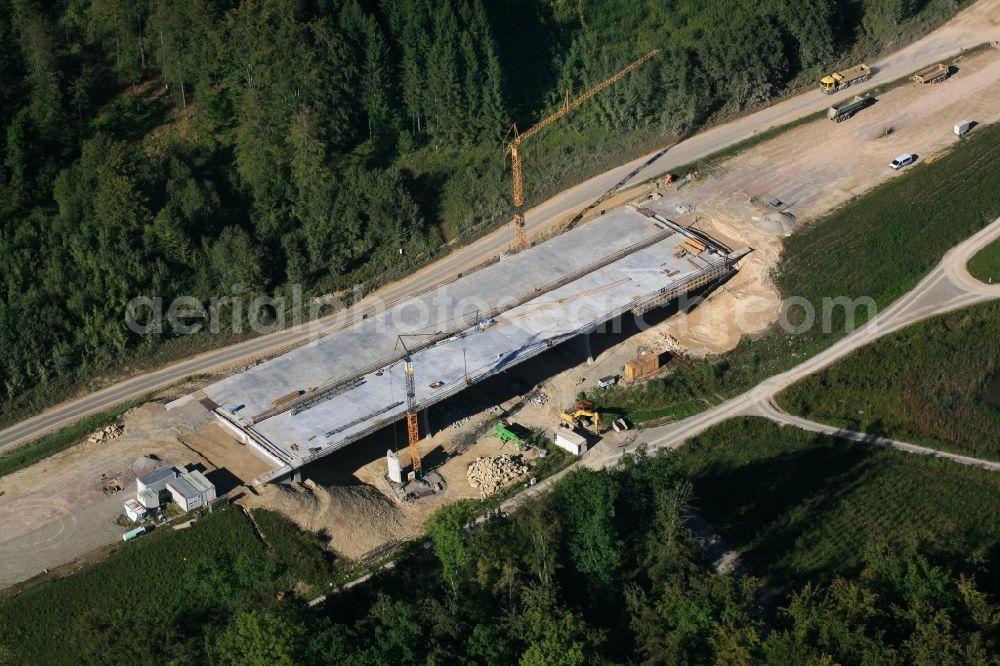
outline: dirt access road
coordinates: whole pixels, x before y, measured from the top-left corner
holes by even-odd
[[[759,132],[809,114],[865,89],[857,86],[834,96],[826,96],[812,90],[748,116],[706,131],[667,149],[662,149],[598,176],[564,192],[528,211],[525,222],[529,231],[536,231],[591,203],[606,194],[674,167],[699,159]],[[23,421],[0,432],[0,449],[31,440],[82,417],[171,384],[193,374],[218,371],[267,354],[324,331],[331,326],[331,319],[323,319],[203,354],[130,379],[60,405]],[[873,64],[877,71],[870,85],[886,82],[985,41],[1000,39],[1000,0],[981,0],[923,39]],[[350,308],[346,319],[358,317],[364,308],[369,308],[374,297],[391,303],[440,282],[443,276],[451,276],[468,269],[507,247],[509,235],[506,230],[500,230],[381,290]]]
[[[911,290],[863,326],[822,352],[790,370],[763,381],[755,388],[695,416],[668,425],[644,430],[640,439],[653,448],[675,448],[711,427],[736,416],[753,415],[770,416],[769,404],[777,394],[799,381],[829,366],[860,348],[896,331],[928,318],[987,301],[1000,299],[1000,285],[987,285],[976,280],[967,272],[966,264],[978,251],[1000,238],[1000,217],[987,227],[946,254],[939,265]],[[607,456],[603,464],[610,464],[619,456]]]

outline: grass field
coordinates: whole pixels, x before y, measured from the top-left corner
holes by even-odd
[[[0,477],[31,465],[45,458],[76,444],[93,431],[98,430],[118,420],[125,412],[146,401],[146,397],[121,404],[109,410],[86,417],[65,428],[59,430],[36,441],[16,448],[10,452],[0,456]]]
[[[854,430],[884,435],[911,442],[1000,461],[1000,303],[989,303],[921,322],[856,351],[848,357],[782,392],[778,397],[779,404],[788,411],[809,418]]]
[[[981,281],[990,284],[1000,283],[1000,241],[995,241],[975,255],[968,263],[967,268],[971,275]]]
[[[918,165],[903,177],[891,180],[785,239],[785,251],[773,277],[785,298],[796,296],[806,299],[817,314],[822,313],[824,298],[845,296],[851,299],[869,296],[881,310],[911,288],[939,262],[944,253],[1000,216],[1000,125],[986,126],[933,163]],[[651,382],[637,392],[626,390],[595,392],[590,398],[602,409],[626,414],[635,421],[671,415],[671,409],[681,416],[747,390],[765,378],[784,371],[823,350],[868,318],[868,308],[858,308],[849,323],[843,307],[833,308],[827,331],[819,325],[794,335],[775,330],[741,342],[732,352],[674,369],[669,377]],[[789,321],[795,325],[801,321],[801,309],[789,311]]]
[[[762,419],[734,419],[711,429],[677,451],[676,460],[691,477],[696,497],[696,510],[719,531],[730,546],[738,549],[753,572],[774,584],[856,574],[867,548],[887,547],[898,553],[920,552],[932,558],[990,563],[1000,557],[1000,531],[995,529],[995,517],[1000,510],[1000,475],[948,462],[855,443],[778,426]],[[998,572],[991,569],[985,577],[994,593],[1000,588]]]
[[[135,663],[186,663],[194,648],[192,643],[212,625],[225,625],[230,614],[248,607],[258,608],[274,602],[276,592],[289,589],[305,575],[314,574],[323,554],[291,524],[274,514],[263,513],[256,516],[269,546],[264,545],[237,508],[225,508],[204,517],[189,529],[179,531],[163,528],[123,546],[104,561],[63,578],[40,585],[0,604],[0,643],[12,650],[15,664]]]

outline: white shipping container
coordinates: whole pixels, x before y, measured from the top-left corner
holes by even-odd
[[[959,136],[961,136],[968,132],[971,128],[972,122],[970,121],[961,121],[954,125],[954,133]]]
[[[130,521],[137,522],[144,518],[147,512],[145,508],[135,499],[130,499],[124,502],[124,513]]]
[[[561,429],[556,432],[554,439],[554,443],[574,455],[580,455],[587,450],[587,443],[585,438],[575,432],[563,429]]]

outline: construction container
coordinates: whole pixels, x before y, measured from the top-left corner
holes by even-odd
[[[598,388],[605,388],[609,387],[613,385],[617,382],[618,377],[614,375],[603,377],[598,380]]]
[[[585,438],[574,431],[563,429],[558,429],[555,434],[554,439],[554,443],[558,446],[574,455],[580,455],[587,450],[587,442]]]
[[[173,500],[182,510],[186,512],[197,508],[203,505],[204,501],[200,492],[190,483],[181,476],[167,484],[167,488],[170,492]]]
[[[124,533],[122,539],[127,542],[136,538],[146,533],[147,531],[145,527],[139,527]]]
[[[954,129],[954,133],[959,136],[961,136],[970,131],[972,125],[972,121],[961,121],[955,124]]]
[[[626,380],[633,381],[641,377],[652,374],[660,368],[658,354],[646,353],[635,359],[627,362],[624,367],[624,375]]]
[[[163,467],[136,479],[137,499],[142,506],[148,509],[156,509],[167,500],[169,496],[167,484],[177,478],[177,470],[172,467]]]
[[[216,498],[216,489],[213,483],[206,478],[203,473],[197,470],[192,470],[181,475],[186,481],[198,491],[202,498],[202,502],[206,504],[210,501]]]
[[[177,471],[171,467],[163,467],[148,474],[141,476],[136,479],[137,489],[140,493],[145,490],[149,490],[155,492],[159,492],[166,489],[167,483],[177,477]]]
[[[131,522],[138,522],[146,516],[147,510],[140,502],[133,498],[134,499],[129,499],[124,502],[124,514]]]

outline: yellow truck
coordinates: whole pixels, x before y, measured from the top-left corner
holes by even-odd
[[[932,83],[937,83],[948,78],[950,71],[946,65],[939,63],[926,68],[915,73],[911,78],[918,84]]]
[[[820,89],[827,94],[832,94],[851,85],[866,81],[871,77],[872,73],[870,67],[865,64],[861,64],[854,67],[828,75],[820,80]]]

